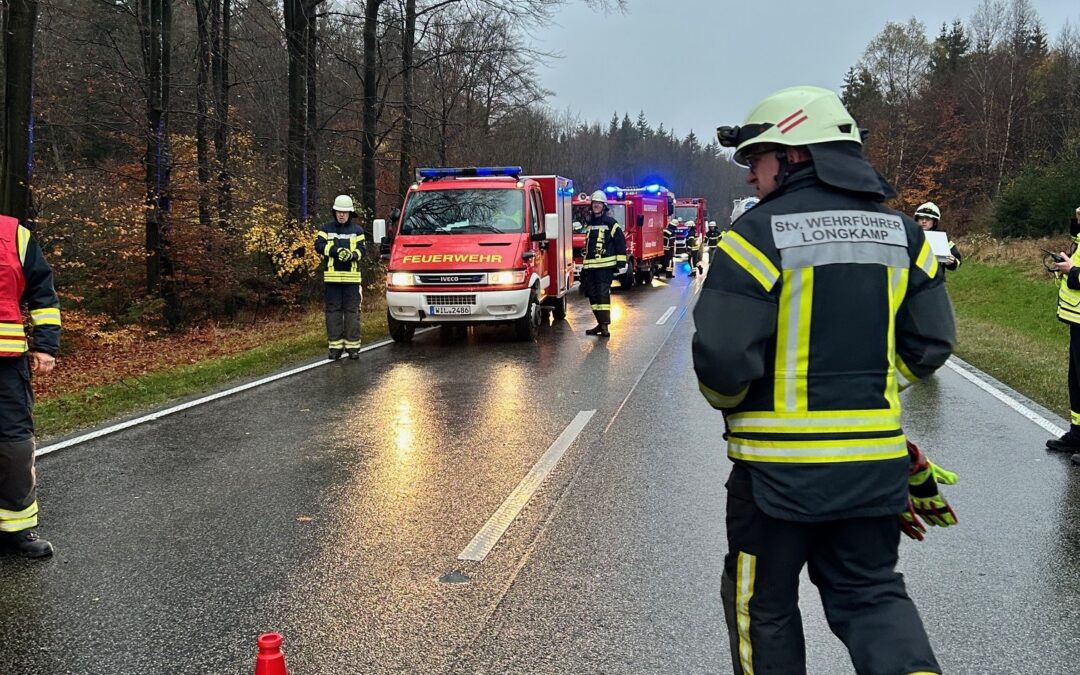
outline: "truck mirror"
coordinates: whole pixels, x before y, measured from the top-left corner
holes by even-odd
[[[389,220],[396,223],[400,219],[401,213],[401,209],[396,207],[390,211]]]
[[[532,251],[526,251],[522,253],[522,257],[523,261],[528,261],[534,259],[536,254]]]
[[[373,221],[372,234],[374,241],[382,242],[387,236],[386,220],[382,219],[377,219]]]
[[[545,227],[545,231],[551,238],[556,239],[559,237],[559,226],[560,224],[558,214],[554,213],[546,213],[544,219]]]

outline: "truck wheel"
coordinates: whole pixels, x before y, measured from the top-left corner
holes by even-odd
[[[390,314],[389,310],[387,310],[387,320],[388,328],[391,338],[396,342],[406,344],[411,342],[414,336],[415,328],[413,324],[396,320]]]
[[[540,323],[540,310],[536,298],[535,293],[530,295],[529,304],[525,315],[521,318],[515,321],[515,331],[518,338],[524,341],[536,341],[539,333]]]
[[[647,286],[652,284],[653,278],[653,271],[651,268],[642,273],[642,277],[640,281],[641,284]]]
[[[566,319],[567,299],[565,294],[562,297],[555,299],[552,305],[552,315],[554,320],[561,321]]]
[[[631,288],[634,286],[635,278],[635,263],[633,258],[629,258],[627,265],[627,272],[619,277],[620,284],[622,288]]]

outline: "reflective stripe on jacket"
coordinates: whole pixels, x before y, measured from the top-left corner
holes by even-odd
[[[598,217],[590,216],[586,223],[586,242],[583,251],[583,269],[597,269],[620,266],[627,261],[625,236],[622,226],[606,212]]]
[[[360,261],[363,257],[366,238],[362,227],[353,220],[341,225],[336,219],[323,227],[317,234],[315,245],[316,249],[323,258],[323,281],[329,283],[361,283]],[[357,254],[356,259],[340,260],[337,253],[342,250]]]
[[[61,326],[59,303],[53,284],[52,271],[29,230],[10,217],[0,215],[0,357],[18,356],[31,349],[54,355],[59,351],[59,338]],[[29,308],[33,329],[32,340],[28,341],[25,332],[22,313],[23,303]]]

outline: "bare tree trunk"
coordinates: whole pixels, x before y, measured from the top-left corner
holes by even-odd
[[[211,63],[210,14],[215,9],[211,0],[195,0],[198,42],[197,62],[196,104],[197,108],[196,127],[197,171],[198,185],[198,214],[200,226],[209,227],[211,218],[209,195],[210,165],[208,131],[210,113],[209,96],[209,79]]]
[[[38,12],[38,0],[11,0],[4,4],[3,28],[4,32],[4,102],[2,175],[0,179],[0,211],[27,225],[32,219],[30,191],[33,159],[33,93],[34,37]]]
[[[305,81],[307,69],[305,60],[307,47],[303,0],[285,0],[284,9],[285,30],[288,54],[288,133],[286,153],[287,189],[286,203],[288,218],[296,223],[303,220],[305,201],[303,193],[304,177],[304,139],[307,99]]]
[[[147,77],[146,122],[146,153],[144,158],[146,195],[147,294],[160,296],[164,303],[164,317],[170,329],[176,328],[180,321],[180,310],[175,285],[175,267],[171,255],[171,159],[169,143],[168,116],[171,70],[171,33],[172,15],[171,0],[140,0],[139,17],[142,50]]]
[[[402,69],[403,73],[402,94],[403,113],[399,165],[399,198],[403,199],[413,179],[412,166],[414,109],[413,86],[414,74],[413,70],[416,23],[416,0],[406,0],[405,6],[404,29],[402,37]]]
[[[375,213],[376,205],[376,165],[375,156],[377,125],[376,105],[377,101],[377,84],[376,80],[377,60],[376,44],[379,12],[383,0],[368,0],[365,4],[365,22],[363,28],[363,111],[362,155],[361,204],[371,214]]]
[[[315,3],[310,3],[305,9],[305,19],[307,32],[306,49],[306,116],[304,158],[305,175],[304,186],[304,220],[314,218],[317,213],[317,189],[318,167],[317,144],[317,24],[315,14]]]
[[[218,174],[217,180],[219,229],[228,230],[231,224],[232,206],[231,177],[229,173],[229,125],[230,87],[229,72],[231,44],[231,0],[213,0],[215,9],[220,2],[220,14],[215,13],[213,37],[214,50],[213,69],[215,102],[214,107],[216,128],[214,138],[215,152]]]

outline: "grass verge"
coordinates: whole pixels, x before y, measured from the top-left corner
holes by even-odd
[[[298,362],[325,355],[326,338],[322,312],[310,312],[290,336],[235,354],[217,357],[195,363],[165,368],[127,379],[56,396],[37,402],[34,413],[36,432],[40,438],[55,436],[80,428],[95,425],[120,416],[155,407],[163,403],[211,390],[234,379],[255,377],[271,373]],[[387,337],[386,313],[381,307],[362,313],[362,339],[366,344]]]
[[[1067,419],[1069,409],[1067,385],[1068,328],[1055,317],[1057,289],[1049,275],[1034,276],[1030,268],[1013,263],[999,264],[966,261],[959,271],[947,274],[947,286],[956,311],[958,335],[956,352],[958,356]]]

